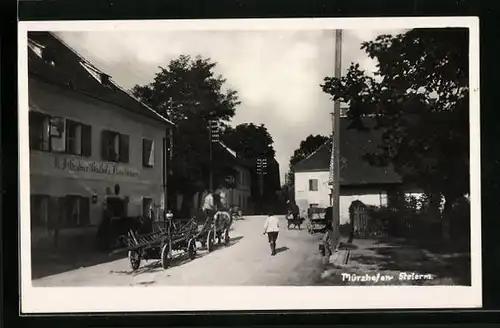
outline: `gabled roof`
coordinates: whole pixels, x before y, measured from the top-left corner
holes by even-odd
[[[341,118],[340,125],[340,185],[347,185],[384,184],[401,183],[402,179],[394,170],[392,166],[384,167],[378,167],[370,165],[363,157],[366,153],[376,152],[381,142],[382,130],[369,129],[368,131],[360,131],[349,127],[353,121],[346,118]],[[327,141],[308,157],[298,163],[294,166],[295,172],[328,171],[330,166],[330,162],[332,147],[331,139]],[[375,127],[375,118],[363,118],[363,124],[368,127]]]
[[[252,167],[252,163],[248,160],[238,155],[235,151],[230,148],[225,144],[220,141],[213,144],[213,156],[218,160],[229,164],[238,165],[249,169]]]
[[[173,125],[173,123],[156,112],[113,81],[108,75],[101,71],[77,53],[56,36],[50,32],[41,32],[37,31],[28,33],[28,40],[38,47],[42,47],[44,51],[48,51],[50,60],[45,60],[38,55],[31,47],[28,50],[28,69],[29,75],[40,80],[63,87],[118,106],[126,110],[145,116],[162,123]],[[98,80],[101,74],[108,79],[108,83],[103,84]]]

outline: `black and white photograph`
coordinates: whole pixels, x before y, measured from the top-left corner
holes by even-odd
[[[66,312],[408,308],[481,307],[481,250],[479,118],[479,31],[477,18],[274,19],[177,21],[19,22],[20,235],[22,312]]]

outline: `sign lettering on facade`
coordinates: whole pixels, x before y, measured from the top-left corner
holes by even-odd
[[[79,159],[60,157],[55,157],[54,162],[54,167],[57,169],[66,170],[74,172],[85,172],[102,174],[111,175],[131,177],[136,177],[140,174],[137,169],[123,166],[113,163],[105,163],[94,161],[88,161]]]

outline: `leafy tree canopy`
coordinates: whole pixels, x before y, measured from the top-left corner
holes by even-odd
[[[273,197],[276,191],[280,189],[279,172],[279,166],[273,161],[275,157],[274,143],[273,139],[264,124],[258,125],[251,123],[243,123],[235,127],[227,126],[222,136],[223,142],[230,148],[237,152],[238,155],[248,160],[255,166],[257,158],[264,158],[268,159],[267,174],[264,178],[264,193]],[[253,176],[252,193],[255,197],[258,193],[258,185],[256,182],[256,173],[253,169]]]
[[[185,193],[192,193],[206,189],[208,185],[210,164],[209,157],[209,150],[210,144],[208,128],[208,119],[218,120],[223,124],[228,122],[235,114],[235,109],[240,103],[236,91],[224,88],[226,81],[224,77],[214,72],[217,64],[209,59],[198,56],[194,59],[189,56],[183,55],[171,61],[166,68],[160,67],[154,79],[151,83],[141,86],[137,85],[132,89],[132,93],[155,110],[175,123],[175,134],[173,147],[174,155],[171,165],[175,173],[173,182],[178,190]],[[222,177],[231,172],[230,167],[214,160],[213,166],[214,176]],[[223,184],[225,179],[216,179],[214,186],[216,188]]]
[[[385,165],[392,164],[405,180],[415,183],[427,191],[442,193],[447,201],[452,201],[469,191],[469,39],[468,30],[464,28],[445,28],[443,29],[414,29],[398,35],[381,35],[373,41],[363,43],[361,49],[365,50],[369,57],[377,60],[377,71],[374,77],[367,75],[358,64],[352,63],[343,78],[326,77],[321,89],[336,99],[349,104],[347,115],[354,121],[356,128],[368,128],[362,124],[361,118],[368,115],[376,117],[376,128],[384,131],[380,151],[375,154],[367,154],[366,158],[374,165]]]
[[[270,158],[274,158],[275,152],[273,145],[274,142],[272,137],[264,125],[256,125],[252,123],[245,123],[233,127],[227,126],[222,137],[223,141],[232,149],[242,156],[248,159],[254,160],[261,157]]]

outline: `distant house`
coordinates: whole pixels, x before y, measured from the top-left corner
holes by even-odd
[[[340,223],[343,224],[349,221],[349,207],[352,201],[359,200],[368,205],[385,205],[387,201],[387,192],[393,190],[399,190],[403,189],[408,192],[417,192],[414,188],[403,185],[401,176],[397,174],[391,166],[385,167],[376,167],[369,164],[363,157],[367,153],[376,152],[381,141],[382,131],[370,129],[366,131],[361,131],[351,128],[352,121],[343,117],[340,123]],[[330,163],[332,147],[331,140],[328,140],[311,155],[295,165],[295,200],[303,212],[309,207],[326,207],[330,205],[331,190],[328,184]],[[373,127],[375,123],[374,118],[363,118],[363,124],[368,127]]]
[[[228,177],[235,185],[231,188],[221,188],[220,190],[224,191],[227,197],[228,202],[230,206],[236,206],[246,214],[252,214],[254,209],[254,203],[251,196],[252,181],[251,176],[252,163],[241,157],[234,151],[220,141],[217,145],[220,152],[220,157],[225,159],[225,163],[231,163],[232,168],[236,171],[234,178]]]
[[[227,200],[230,206],[237,206],[245,214],[252,214],[254,210],[254,203],[251,196],[252,181],[251,177],[252,163],[241,157],[233,150],[220,141],[212,145],[213,157],[218,161],[227,165],[233,168],[235,172],[234,176],[229,175],[224,179],[232,185],[232,187],[222,188],[218,188],[217,191],[222,191],[226,194]],[[193,197],[191,209],[192,211],[191,215],[201,208],[202,204],[201,202],[208,191],[204,191],[203,193],[196,193]],[[182,195],[177,195],[177,212],[181,209],[183,197]]]

